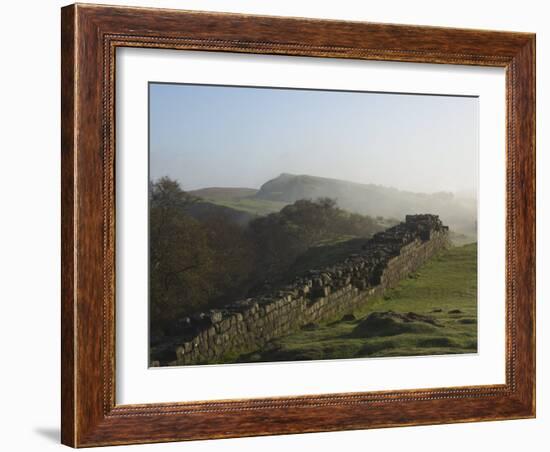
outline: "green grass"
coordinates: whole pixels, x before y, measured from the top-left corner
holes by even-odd
[[[459,233],[452,231],[450,233],[450,239],[453,245],[456,246],[463,246],[463,245],[475,243],[477,240],[476,235],[469,233]]]
[[[320,325],[315,329],[299,332],[273,341],[264,350],[238,357],[238,362],[263,361],[277,361],[402,356],[471,353],[477,352],[477,246],[475,243],[449,249],[433,258],[393,289],[389,290],[382,296],[371,300],[362,308],[353,312],[355,320],[345,321],[337,320]],[[359,327],[372,312],[389,312],[404,314],[413,312],[412,321],[396,324],[391,320],[385,320],[365,332]]]
[[[271,213],[278,212],[289,203],[266,200],[249,197],[246,198],[224,199],[213,199],[205,198],[205,200],[214,204],[231,208],[236,210],[240,210],[254,215],[263,216]]]

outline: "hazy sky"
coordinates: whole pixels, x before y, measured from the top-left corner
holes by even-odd
[[[347,92],[166,84],[150,84],[150,175],[152,179],[167,175],[178,180],[185,190],[216,186],[256,188],[281,173],[306,174],[365,183],[373,183],[418,192],[453,191],[475,192],[477,186],[478,114],[478,98]]]

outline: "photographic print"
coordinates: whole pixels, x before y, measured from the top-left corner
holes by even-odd
[[[155,367],[193,365],[463,354],[477,352],[477,267],[478,97],[465,96],[163,83],[149,83],[149,365]]]

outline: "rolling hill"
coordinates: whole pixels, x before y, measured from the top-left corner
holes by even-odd
[[[279,211],[290,202],[273,201],[256,197],[258,190],[249,188],[219,187],[210,187],[192,191],[188,193],[202,199],[204,203],[211,204],[246,213],[251,218],[257,216],[262,216]],[[202,206],[202,211],[207,207]]]
[[[295,175],[284,173],[279,176],[264,183],[253,198],[274,202],[291,203],[299,199],[315,199],[321,197],[329,197],[337,200],[338,205],[345,210],[375,217],[380,216],[387,218],[403,218],[406,214],[423,213],[428,213],[438,214],[444,223],[449,225],[455,231],[471,236],[475,236],[477,207],[474,199],[458,199],[450,192],[442,192],[430,194],[409,192],[379,185],[358,183],[334,179],[305,175]]]
[[[257,215],[244,210],[234,208],[207,201],[199,201],[188,206],[185,210],[186,213],[192,217],[200,221],[203,221],[209,218],[218,217],[223,217],[232,223],[234,223],[243,226],[247,225],[251,220],[257,216]]]
[[[224,200],[228,201],[238,199],[254,196],[258,191],[257,189],[238,187],[210,187],[191,191],[189,193],[197,197],[209,200]]]
[[[476,231],[477,205],[474,199],[457,197],[448,191],[429,194],[411,192],[374,184],[363,184],[342,180],[306,175],[296,175],[285,173],[264,183],[259,190],[251,188],[209,187],[189,192],[202,199],[202,206],[195,208],[199,217],[204,212],[216,210],[213,205],[237,211],[231,215],[242,225],[254,217],[280,211],[286,205],[291,204],[300,199],[314,199],[325,197],[336,199],[338,206],[348,211],[375,217],[383,217],[387,219],[402,219],[406,214],[431,213],[439,215],[444,223],[461,236],[461,243],[468,243],[476,240]],[[226,214],[232,213],[228,210],[221,209]]]

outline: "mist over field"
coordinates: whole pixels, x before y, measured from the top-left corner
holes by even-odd
[[[429,194],[404,191],[389,187],[371,184],[360,184],[352,182],[307,175],[295,175],[284,173],[262,184],[259,190],[239,188],[206,188],[189,192],[211,202],[255,215],[265,214],[279,210],[286,205],[302,199],[332,198],[341,209],[360,214],[397,220],[401,220],[408,214],[428,212],[439,215],[444,223],[450,226],[453,231],[474,240],[476,235],[477,206],[475,197],[457,196],[449,192],[442,192]]]

